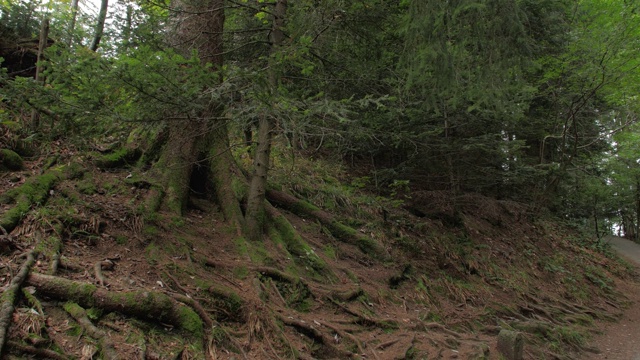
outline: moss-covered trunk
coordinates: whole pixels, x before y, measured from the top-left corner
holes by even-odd
[[[244,220],[236,194],[236,190],[237,186],[234,186],[234,177],[241,176],[230,150],[226,124],[220,124],[210,131],[209,151],[210,171],[211,180],[213,184],[215,194],[217,201],[226,220],[234,226],[239,237],[243,232],[243,220]]]
[[[253,169],[247,202],[246,220],[247,236],[252,240],[262,240],[264,217],[264,205],[270,156],[271,142],[271,133],[272,125],[270,120],[264,116],[259,120],[258,133],[258,141],[254,157]]]
[[[164,193],[164,200],[162,205],[165,209],[175,213],[181,215],[186,208],[189,192],[189,185],[193,167],[197,159],[197,151],[199,143],[203,142],[202,135],[205,124],[200,121],[194,121],[188,123],[178,122],[169,124],[169,137],[159,160],[155,165],[155,169],[160,175]]]
[[[272,133],[275,119],[266,114],[262,114],[259,121],[258,128],[258,141],[254,157],[253,165],[253,169],[247,202],[246,220],[247,232],[249,238],[253,240],[259,240],[262,238],[265,215],[265,197],[272,139]],[[282,46],[285,36],[283,30],[287,8],[287,0],[277,0],[273,12],[272,27],[270,35],[271,47],[269,70],[269,86],[268,91],[271,95],[273,103],[277,103],[280,80],[280,72],[278,69],[277,53]]]

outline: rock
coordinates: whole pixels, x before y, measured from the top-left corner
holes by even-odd
[[[0,168],[4,167],[9,170],[13,170],[15,171],[22,170],[24,165],[22,158],[18,154],[11,150],[5,149],[0,149]]]
[[[513,331],[502,329],[498,335],[498,342],[497,346],[498,350],[505,358],[505,360],[523,360],[523,354],[524,338],[520,332]]]

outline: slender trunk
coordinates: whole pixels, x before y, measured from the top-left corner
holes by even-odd
[[[122,33],[123,38],[122,43],[122,47],[125,51],[129,46],[131,41],[132,19],[132,15],[133,9],[131,5],[127,5],[126,15],[125,26]]]
[[[94,37],[90,46],[90,50],[97,51],[99,45],[103,35],[107,12],[108,6],[108,0],[102,0],[100,10],[98,16],[97,23],[95,29],[95,33]]]
[[[45,18],[42,23],[40,33],[38,50],[37,57],[36,74],[35,79],[37,83],[44,84],[43,70],[43,66],[42,62],[43,58],[43,54],[47,44],[49,31],[49,19]],[[39,116],[38,112],[34,108],[31,115],[31,125],[33,130],[37,130],[39,127]]]
[[[272,125],[271,121],[268,117],[263,115],[259,120],[258,129],[258,140],[254,156],[253,169],[247,202],[246,222],[248,237],[252,240],[260,240],[263,232],[264,216],[264,205],[270,155]]]
[[[79,1],[77,0],[72,0],[71,7],[71,20],[68,31],[68,37],[67,44],[70,48],[72,46],[74,38],[75,27],[76,23],[78,10],[79,6]]]
[[[274,126],[274,119],[270,116],[264,114],[259,118],[258,129],[258,141],[254,157],[253,171],[247,200],[246,223],[248,237],[253,240],[261,240],[263,232],[265,195],[267,183],[271,144],[272,140],[272,133]],[[287,7],[287,0],[278,0],[275,7],[271,35],[271,57],[269,69],[269,90],[273,98],[277,99],[280,76],[276,68],[277,65],[274,60],[274,55],[282,45],[284,38],[283,28]]]

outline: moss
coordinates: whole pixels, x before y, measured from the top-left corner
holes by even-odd
[[[302,238],[286,219],[281,214],[272,219],[275,229],[271,228],[269,232],[272,240],[283,243],[289,253],[293,256],[295,261],[303,266],[308,267],[316,272],[330,275],[327,264],[322,260],[308,244],[306,244]]]
[[[202,320],[197,313],[190,308],[186,306],[180,305],[178,309],[178,321],[180,328],[181,328],[191,334],[195,337],[200,338],[204,335],[204,326]]]
[[[64,310],[68,312],[71,316],[75,318],[82,317],[85,315],[85,310],[74,302],[68,302],[63,305]]]
[[[233,240],[233,241],[239,254],[244,257],[249,256],[248,245],[246,239],[243,237],[238,237]]]
[[[0,172],[4,169],[15,171],[21,171],[24,167],[24,163],[22,158],[18,154],[11,150],[5,149],[0,149]]]
[[[95,153],[93,155],[95,164],[99,168],[107,169],[118,168],[124,167],[135,163],[140,157],[142,155],[140,149],[128,148],[122,148],[117,150],[112,153],[104,155]]]
[[[88,195],[92,195],[96,193],[98,191],[96,186],[92,179],[86,179],[76,184],[76,188],[81,194]]]
[[[325,245],[322,250],[325,255],[330,258],[334,260],[337,260],[337,253],[335,248],[330,245]]]

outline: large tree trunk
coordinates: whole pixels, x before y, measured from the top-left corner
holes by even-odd
[[[188,121],[168,124],[169,139],[163,150],[160,161],[156,164],[155,169],[162,174],[161,179],[165,192],[163,206],[175,213],[182,213],[186,207],[193,167],[199,158],[207,158],[210,166],[210,175],[218,202],[227,221],[233,223],[239,235],[242,231],[242,214],[232,186],[233,174],[235,167],[229,145],[227,126],[224,120],[213,120],[222,118],[223,106],[212,102]],[[224,15],[223,0],[184,0],[175,2],[175,7],[181,10],[176,13],[173,23],[175,27],[170,39],[176,49],[185,56],[189,56],[196,49],[201,62],[213,64],[212,71],[221,70],[223,62],[223,34]]]
[[[258,129],[258,141],[254,157],[254,166],[247,200],[246,223],[248,237],[253,240],[260,240],[263,234],[265,197],[268,176],[268,172],[272,139],[272,133],[274,126],[274,119],[268,115],[264,114],[259,118]],[[284,38],[283,26],[286,14],[287,4],[287,0],[278,0],[273,13],[273,19],[271,35],[271,57],[269,69],[269,92],[273,98],[277,99],[280,76],[278,70],[276,70],[277,65],[274,60],[274,55],[282,45]]]

